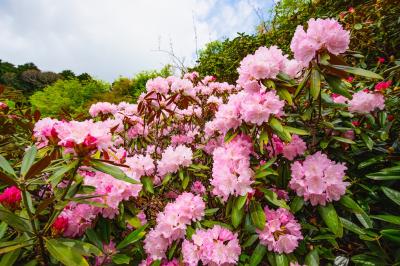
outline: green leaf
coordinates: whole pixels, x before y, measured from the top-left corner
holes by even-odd
[[[160,266],[161,264],[161,260],[156,260],[152,262],[150,266]]]
[[[62,179],[65,174],[76,167],[78,165],[79,161],[75,160],[66,165],[63,166],[51,175],[48,179],[53,187],[57,186],[57,185]]]
[[[247,200],[247,193],[243,196],[238,196],[235,200],[234,207],[239,208],[237,209],[242,209],[244,206]]]
[[[237,200],[235,200],[235,203],[232,209],[231,216],[231,221],[234,228],[237,228],[240,224],[244,216],[244,208],[238,208]]]
[[[24,219],[19,216],[18,216],[6,209],[1,205],[0,206],[0,220],[5,222],[12,227],[18,231],[25,232],[29,232],[31,229],[31,227],[29,223]]]
[[[141,181],[146,191],[152,194],[154,194],[153,182],[152,181],[150,177],[146,176],[145,176],[141,178]]]
[[[340,216],[340,220],[344,228],[345,228],[350,231],[359,235],[363,235],[367,233],[361,228],[355,224],[348,220],[341,217]]]
[[[399,225],[400,225],[400,216],[388,215],[371,215],[370,217],[374,219],[380,220],[383,221],[394,224]]]
[[[260,133],[259,139],[259,143],[260,151],[263,155],[264,153],[264,147],[267,143],[268,144],[269,139],[268,132],[264,130]]]
[[[332,67],[336,69],[344,71],[355,75],[378,79],[383,79],[383,77],[371,71],[359,68],[349,66],[341,65],[329,65]]]
[[[307,131],[303,129],[296,128],[288,126],[283,126],[284,129],[290,133],[300,135],[309,135],[311,134]]]
[[[99,161],[92,160],[91,163],[92,167],[95,169],[110,175],[117,179],[133,184],[140,184],[140,182],[128,177],[121,169],[113,165],[103,163]]]
[[[253,223],[258,229],[263,230],[265,226],[266,221],[266,217],[264,212],[259,202],[251,201],[250,204],[250,215]]]
[[[352,96],[350,92],[349,93],[349,89],[351,86],[349,83],[344,81],[338,77],[328,75],[326,76],[325,77],[325,81],[326,80],[332,92],[343,96],[349,99],[352,99]]]
[[[5,158],[1,155],[0,156],[0,167],[4,172],[9,174],[15,177],[16,177],[16,173],[15,172],[11,166]]]
[[[381,230],[380,232],[383,237],[394,242],[399,243],[400,243],[400,230],[394,229],[384,229],[386,230]]]
[[[3,221],[3,222],[0,223],[0,238],[1,240],[7,231],[8,225],[7,223]]]
[[[258,234],[253,234],[255,235],[251,235],[241,246],[242,248],[246,248],[252,246],[255,242],[256,241],[259,239]]]
[[[318,69],[313,68],[311,71],[311,80],[310,89],[310,93],[314,100],[318,99],[318,97],[320,93],[321,85],[321,81],[320,74]]]
[[[333,203],[329,203],[325,206],[320,206],[319,205],[318,210],[321,216],[325,223],[332,232],[338,237],[342,237],[343,235],[343,227],[341,223],[334,207],[332,204]]]
[[[206,216],[210,216],[216,213],[219,209],[220,208],[213,208],[209,209],[206,209],[204,212]]]
[[[340,142],[346,143],[349,144],[357,144],[352,140],[350,139],[337,136],[333,136],[332,139],[334,139]]]
[[[340,199],[340,203],[344,206],[352,210],[356,215],[356,216],[365,228],[371,228],[373,227],[372,222],[368,215],[365,212],[350,196],[346,195]]]
[[[88,228],[85,233],[91,243],[96,245],[98,248],[103,249],[103,245],[100,239],[97,235],[95,231],[91,228]]]
[[[267,189],[261,188],[261,190],[264,194],[265,198],[271,203],[278,207],[283,207],[281,208],[289,209],[289,207],[285,201],[283,200],[278,199],[277,194],[271,190]]]
[[[14,265],[14,264],[17,260],[20,254],[21,250],[22,249],[17,249],[2,256],[1,260],[0,261],[0,266],[9,266]]]
[[[374,180],[395,180],[400,179],[400,166],[393,166],[395,167],[386,168],[379,171],[379,172],[368,174],[365,176],[367,177]]]
[[[239,132],[237,130],[236,132],[232,129],[230,129],[226,134],[224,138],[224,142],[227,143],[228,143],[232,140],[237,136]]]
[[[387,187],[381,187],[381,188],[385,195],[389,198],[394,202],[399,205],[400,205],[400,192],[397,191],[389,188]]]
[[[254,250],[250,258],[249,266],[255,266],[261,263],[267,251],[266,247],[264,245],[258,244]]]
[[[318,266],[320,265],[319,258],[318,250],[317,249],[313,249],[315,250],[310,251],[307,255],[305,259],[305,265],[310,266]]]
[[[217,221],[209,220],[204,220],[200,223],[206,227],[210,228],[216,226],[214,225],[219,225],[226,228],[230,230],[233,230],[233,227],[225,223]]]
[[[290,205],[290,208],[293,213],[295,213],[301,210],[304,205],[304,201],[302,197],[296,196],[293,200]]]
[[[25,176],[28,171],[33,164],[37,153],[37,149],[36,146],[31,146],[27,151],[24,156],[22,161],[21,170],[21,175],[24,176]]]
[[[59,242],[55,239],[49,239],[51,240],[46,240],[45,245],[47,249],[52,256],[53,258],[67,266],[89,266],[88,262],[85,259],[76,248],[67,246]]]
[[[89,256],[93,255],[96,256],[100,256],[102,253],[100,249],[94,245],[78,240],[72,239],[60,238],[56,240],[58,241],[58,242],[68,247],[75,248],[79,251],[81,255],[85,256]]]
[[[132,232],[123,240],[117,245],[117,249],[122,249],[127,246],[136,242],[142,238],[145,234],[144,230],[147,228],[148,224],[145,224]]]
[[[277,93],[282,100],[286,100],[289,105],[293,105],[292,97],[291,96],[287,89],[283,88],[279,88],[278,90],[277,88]]]
[[[307,70],[307,71],[304,76],[304,77],[299,84],[294,94],[295,99],[296,98],[305,86],[310,77],[310,70]]]
[[[112,256],[112,259],[113,263],[118,264],[116,265],[125,264],[129,264],[131,258],[129,258],[131,257],[125,254],[116,254]]]
[[[374,143],[374,142],[369,136],[364,133],[362,133],[360,134],[362,139],[366,145],[369,150],[372,150]]]
[[[364,254],[360,254],[351,257],[351,261],[356,265],[365,266],[371,266],[386,265],[382,259],[383,258],[380,258]]]
[[[276,266],[289,266],[289,260],[286,255],[287,254],[281,253],[283,254],[277,254],[276,252],[275,257]]]
[[[282,125],[279,120],[275,119],[277,118],[272,117],[269,122],[270,125],[273,130],[277,132],[283,132],[283,130],[284,130]]]

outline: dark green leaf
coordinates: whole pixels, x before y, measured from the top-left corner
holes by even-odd
[[[112,259],[113,263],[117,264],[118,265],[125,264],[129,264],[131,258],[129,258],[131,257],[125,254],[116,254],[112,256]]]
[[[349,89],[351,86],[349,83],[344,81],[338,77],[328,75],[324,77],[326,78],[325,79],[329,85],[330,88],[332,92],[343,96],[349,99],[352,99],[352,95],[350,94]]]
[[[24,176],[25,176],[28,171],[34,162],[36,156],[37,150],[36,146],[31,146],[26,152],[23,158],[21,168],[21,175]]]
[[[141,183],[127,176],[121,169],[116,166],[104,163],[99,161],[94,161],[94,159],[91,163],[92,167],[95,169],[110,175],[117,179],[133,184],[139,184]]]
[[[18,231],[25,232],[29,232],[31,229],[30,225],[27,220],[24,219],[18,216],[6,209],[0,205],[0,220],[5,222],[9,225],[14,228]]]
[[[141,178],[141,181],[146,191],[152,194],[154,194],[153,182],[151,178],[147,176],[145,176]]]
[[[387,229],[385,230],[381,230],[380,232],[384,238],[388,239],[389,240],[400,244],[400,230],[394,229]]]
[[[369,77],[367,78],[383,79],[383,77],[371,71],[359,68],[349,66],[341,65],[329,65],[332,67],[339,70],[345,71],[352,74],[360,76]]]
[[[147,227],[149,225],[145,224],[132,232],[123,240],[117,245],[117,249],[122,249],[127,246],[141,239],[146,234],[143,232]]]
[[[341,217],[340,216],[340,220],[344,228],[345,228],[350,231],[359,235],[363,235],[366,234],[364,230],[355,224],[348,220]]]
[[[85,259],[76,248],[67,246],[59,242],[55,239],[49,239],[51,240],[46,240],[45,245],[47,249],[52,256],[53,258],[67,266],[89,266],[88,262]]]
[[[302,209],[303,205],[304,207],[304,202],[303,198],[299,197],[300,196],[296,196],[293,200],[290,205],[290,208],[293,213],[295,213]]]
[[[400,225],[400,216],[388,215],[371,215],[371,218],[383,221],[394,224],[399,225]]]
[[[341,223],[334,207],[332,204],[333,203],[329,203],[325,206],[320,206],[319,205],[318,210],[321,216],[325,223],[332,232],[338,237],[342,237],[343,235],[343,227]]]
[[[305,259],[305,264],[308,266],[318,266],[320,265],[319,258],[318,250],[317,249],[313,249],[315,250],[310,251],[307,255]]]
[[[399,205],[400,205],[400,192],[397,191],[389,188],[387,187],[381,187],[381,188],[385,195],[389,198],[394,202]]]
[[[290,133],[300,135],[309,135],[311,134],[307,131],[303,129],[296,128],[288,126],[283,126],[284,129]]]
[[[0,167],[4,172],[9,174],[15,177],[16,177],[15,171],[13,169],[6,159],[1,155],[0,156]]]
[[[310,89],[310,93],[314,100],[318,99],[318,97],[320,93],[321,85],[321,81],[320,74],[318,69],[313,68],[311,71],[311,80]]]
[[[258,229],[263,230],[265,226],[266,221],[266,217],[263,209],[262,208],[260,203],[259,202],[251,201],[250,206],[250,215],[253,223]]]
[[[263,257],[264,257],[267,251],[266,247],[264,245],[258,244],[254,250],[250,258],[249,266],[255,266],[259,264],[263,261]]]

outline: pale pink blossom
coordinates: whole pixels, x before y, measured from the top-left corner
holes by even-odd
[[[95,117],[99,115],[100,114],[104,115],[107,114],[115,114],[118,110],[118,106],[114,104],[107,102],[98,102],[90,106],[89,113],[92,117]]]
[[[350,40],[350,36],[349,31],[344,30],[342,26],[334,19],[310,19],[308,22],[308,27],[307,32],[305,32],[303,26],[297,26],[290,47],[294,54],[295,59],[301,62],[305,65],[308,65],[311,60],[316,56],[317,51],[323,49],[327,49],[331,54],[338,55],[345,52],[348,48]]]
[[[314,154],[307,156],[303,162],[296,161],[291,166],[292,178],[289,184],[290,188],[296,191],[297,195],[304,197],[305,201],[310,201],[313,206],[318,205],[325,205],[325,203],[339,200],[341,196],[345,194],[346,188],[349,184],[348,182],[344,182],[343,179],[345,175],[346,167],[344,164],[332,162],[324,153],[318,152]]]
[[[193,153],[191,149],[187,147],[182,145],[178,145],[178,146],[174,148],[170,146],[163,152],[161,160],[158,161],[158,171],[159,175],[164,176],[169,173],[174,173],[178,171],[181,166],[186,167],[192,163],[192,159]]]
[[[293,215],[287,209],[281,208],[274,210],[265,207],[264,211],[266,216],[266,221],[265,228],[262,230],[257,229],[256,232],[258,233],[261,244],[267,246],[268,250],[279,253],[292,253],[297,247],[299,241],[303,239],[301,232],[301,227]]]
[[[213,187],[212,193],[217,196],[221,197],[225,202],[231,194],[236,196],[243,195],[252,191],[251,185],[254,181],[253,180],[254,173],[250,166],[250,155],[252,152],[252,143],[248,136],[236,136],[233,140],[221,147],[215,149],[213,153],[213,159],[212,178],[210,182]]]
[[[192,240],[190,241],[185,239],[182,246],[183,261],[190,266],[197,266],[201,260],[202,265],[237,265],[241,249],[237,234],[232,233],[231,231],[216,224],[213,228],[207,230],[199,229],[192,235]]]
[[[354,94],[353,93],[353,98],[348,102],[349,106],[349,111],[355,113],[368,113],[377,109],[382,110],[385,108],[385,100],[383,95],[379,93],[373,93],[362,90]]]

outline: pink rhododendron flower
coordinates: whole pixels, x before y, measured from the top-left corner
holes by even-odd
[[[146,214],[145,215],[144,211],[140,211],[137,215],[136,217],[139,219],[142,226],[146,224],[147,223]]]
[[[173,241],[184,238],[187,226],[193,222],[201,219],[204,215],[205,204],[200,196],[196,196],[191,193],[184,193],[177,197],[174,203],[168,203],[163,212],[160,212],[157,216],[157,225],[146,236],[144,248],[149,257],[155,260],[165,258],[165,253]]]
[[[55,128],[55,125],[59,123],[64,123],[62,122],[61,122],[56,119],[52,119],[47,117],[36,122],[33,131],[33,135],[36,140],[37,141],[36,146],[40,148],[48,145],[49,141],[55,143],[53,144],[57,144],[54,142],[58,142],[58,134]]]
[[[9,107],[8,106],[6,103],[2,102],[0,102],[0,110],[3,110]]]
[[[242,60],[238,69],[239,77],[237,82],[247,93],[257,93],[261,88],[260,84],[256,81],[267,79],[275,79],[277,75],[281,72],[285,73],[294,78],[303,67],[297,60],[288,60],[286,55],[276,46],[272,46],[270,47],[261,47],[256,50],[254,54],[249,54]]]
[[[167,80],[161,77],[159,77],[152,79],[148,80],[146,84],[147,92],[149,92],[153,91],[157,93],[164,94],[168,93],[169,89],[169,85]]]
[[[349,99],[345,97],[338,94],[332,94],[332,99],[334,103],[345,104],[349,101]]]
[[[206,191],[206,190],[203,184],[199,181],[195,181],[192,185],[191,187],[191,191],[196,194],[201,195],[203,195]]]
[[[103,243],[103,254],[99,256],[96,256],[95,262],[95,266],[108,265],[112,260],[112,255],[116,254],[117,252],[116,246],[114,242],[112,240],[107,244]]]
[[[53,235],[62,235],[67,228],[68,224],[68,220],[66,217],[62,217],[60,216],[58,217],[57,217],[53,224],[51,228]]]
[[[86,230],[92,226],[92,223],[96,217],[98,213],[98,209],[92,205],[84,204],[79,204],[74,202],[70,202],[63,210],[59,217],[65,218],[68,223],[63,234],[66,237],[74,237],[83,235]]]
[[[114,218],[119,212],[119,208],[118,210],[119,203],[132,197],[137,197],[142,188],[142,184],[132,184],[125,181],[120,180],[116,179],[110,175],[100,172],[94,172],[94,175],[86,172],[82,172],[85,178],[83,184],[95,187],[96,189],[95,193],[104,196],[93,199],[93,200],[105,204],[109,207],[103,208],[96,207],[98,212],[102,214],[103,217],[108,218]],[[137,178],[132,178],[139,182],[141,180]]]
[[[276,135],[273,135],[272,140],[271,142],[274,148],[274,149],[270,146],[268,146],[268,151],[270,152],[270,156],[276,156],[280,154],[281,154],[286,158],[289,160],[293,160],[296,156],[303,155],[307,148],[306,143],[297,135],[292,135],[292,139],[290,143],[285,143],[280,140]]]
[[[169,173],[173,173],[177,172],[180,166],[186,167],[190,165],[192,163],[192,159],[193,153],[191,149],[187,147],[182,145],[178,145],[178,146],[174,148],[170,146],[164,151],[162,155],[162,159],[158,162],[158,172],[160,176],[164,176]]]
[[[237,235],[233,233],[229,230],[218,225],[216,225],[212,228],[207,230],[199,229],[192,235],[192,240],[190,241],[185,239],[182,245],[183,262],[190,266],[197,266],[201,260],[202,265],[237,265],[239,257],[241,253],[241,249]]]
[[[298,161],[294,162],[291,166],[292,178],[289,184],[290,188],[296,191],[297,195],[302,196],[307,201],[309,200],[313,206],[318,205],[324,205],[328,202],[339,200],[341,196],[345,194],[345,190],[349,183],[342,181],[345,175],[346,165],[339,163],[332,162],[325,154],[318,152],[314,154],[307,156],[305,160],[302,163]]]
[[[6,188],[0,195],[0,203],[5,207],[12,209],[18,208],[20,204],[22,198],[21,196],[21,192],[18,187],[14,186],[13,186]]]
[[[144,155],[134,155],[136,156],[126,158],[125,163],[130,168],[128,169],[123,169],[126,174],[130,177],[137,180],[140,180],[140,178],[147,175],[148,176],[154,174],[155,169],[154,160],[149,156],[151,155],[142,156]]]
[[[280,100],[276,94],[274,90],[265,93],[253,94],[245,94],[243,101],[240,107],[240,113],[243,120],[247,122],[259,125],[263,123],[268,121],[271,115],[278,115],[283,113],[284,101]]]
[[[83,149],[93,150],[94,149],[104,150],[111,146],[112,146],[112,137],[109,128],[104,126],[103,122],[94,122],[91,120],[86,120],[81,122],[75,121],[66,122],[62,123],[56,123],[54,126],[58,135],[59,140],[60,138],[59,144],[67,148],[65,152],[72,152],[75,148],[75,152],[79,152]]]
[[[219,196],[224,200],[228,199],[229,195],[233,195],[237,196],[245,194],[252,191],[251,185],[253,182],[254,171],[250,168],[250,155],[252,151],[252,143],[247,136],[238,136],[230,142],[221,147],[215,149],[213,153],[213,161],[212,178],[210,182],[214,187],[212,193],[217,196]]]
[[[303,26],[297,26],[290,47],[294,54],[295,59],[306,65],[316,56],[316,52],[322,49],[326,49],[331,53],[335,55],[345,52],[348,48],[350,40],[350,35],[348,31],[344,30],[342,26],[334,19],[310,19],[308,22],[308,27],[307,32],[305,32]]]
[[[256,231],[259,235],[260,243],[268,247],[268,250],[279,253],[290,253],[294,251],[298,245],[299,240],[303,239],[301,232],[301,227],[293,215],[287,210],[283,208],[280,208],[276,210],[272,210],[267,207],[266,206],[264,210],[266,217],[266,224],[264,229],[262,230],[257,229]]]
[[[367,113],[375,110],[376,109],[383,110],[385,107],[385,100],[383,95],[379,93],[373,93],[364,91],[360,91],[354,94],[353,93],[353,98],[348,102],[349,106],[349,111],[355,113]]]
[[[99,115],[100,114],[104,115],[107,114],[115,114],[118,110],[118,106],[114,104],[107,102],[98,102],[90,106],[89,113],[92,117],[95,117]]]

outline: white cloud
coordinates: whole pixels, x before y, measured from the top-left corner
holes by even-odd
[[[64,69],[71,69],[77,73],[87,72],[99,78],[111,81],[120,75],[131,76],[140,70],[159,68],[170,60],[166,54],[154,51],[160,46],[168,51],[171,40],[175,53],[181,57],[185,57],[187,65],[193,63],[195,48],[193,17],[195,21],[197,36],[197,44],[199,48],[211,40],[225,36],[232,37],[236,32],[252,31],[257,20],[249,0],[228,1],[222,0],[120,0],[1,0],[0,8],[0,58],[16,64],[32,61],[44,70],[60,71]]]

